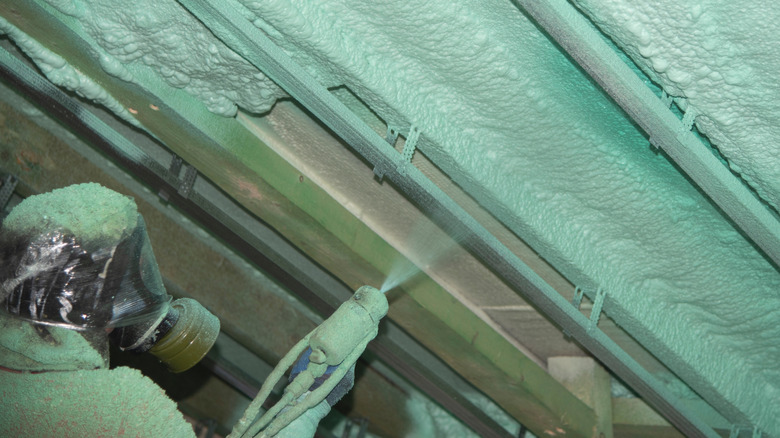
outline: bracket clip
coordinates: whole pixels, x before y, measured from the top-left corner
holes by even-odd
[[[574,294],[572,298],[572,305],[579,311],[581,304],[583,298],[584,292],[582,288],[576,285],[575,289]],[[572,337],[572,335],[567,329],[563,329],[564,336],[568,338]]]
[[[173,155],[171,162],[169,166],[169,172],[174,179],[179,179],[179,174],[183,164],[183,159],[177,155]]]
[[[738,438],[745,432],[750,433],[752,429],[752,438],[762,438],[763,432],[756,426],[751,427],[749,426],[744,426],[733,424],[730,430],[729,438]]]
[[[198,171],[195,167],[190,165],[186,165],[185,175],[180,181],[177,191],[183,198],[187,199],[191,193],[198,175]]]
[[[386,134],[385,139],[385,141],[394,147],[396,142],[399,135],[399,130],[395,127],[391,125],[388,125]]]
[[[380,165],[376,165],[373,170],[374,173],[378,180],[381,182],[384,176],[388,169],[384,166]]]
[[[392,125],[388,125],[385,138],[385,141],[392,146],[395,147],[395,143],[396,143],[399,136],[399,132],[398,128]],[[384,176],[388,172],[387,166],[381,165],[375,165],[373,171],[379,181],[381,182]]]
[[[584,293],[583,289],[581,287],[577,286],[575,289],[574,295],[572,299],[572,304],[578,311],[580,308]]]
[[[192,166],[184,162],[182,158],[174,154],[169,165],[167,177],[165,178],[170,184],[176,188],[178,194],[184,198],[187,199],[191,193],[198,175],[198,171]],[[170,198],[170,194],[167,188],[161,188],[158,194],[164,201],[168,202]],[[179,176],[183,166],[185,169],[185,174],[181,179]]]
[[[598,323],[601,315],[605,297],[606,296],[606,292],[603,288],[599,287],[596,292],[594,300],[593,307],[591,311],[590,320],[590,324],[588,328],[589,331],[597,328]]]
[[[419,129],[415,125],[411,125],[402,153],[403,158],[406,163],[411,163],[414,154],[416,150],[416,146],[419,139],[420,133]]]

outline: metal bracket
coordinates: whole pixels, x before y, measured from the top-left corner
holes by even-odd
[[[169,165],[167,176],[163,176],[168,182],[176,188],[178,194],[187,200],[193,190],[194,185],[198,175],[198,172],[196,168],[184,162],[182,158],[174,154]],[[157,195],[167,202],[169,199],[170,195],[167,189],[161,189]],[[183,167],[185,168],[185,173],[183,177],[179,176]]]
[[[730,431],[729,438],[739,438],[743,432],[750,432],[752,429],[752,438],[762,438],[763,432],[756,426],[751,427],[749,426],[741,426],[736,424],[731,427]]]
[[[395,147],[395,142],[396,144],[400,131],[394,126],[388,125],[385,138],[385,141],[392,146]],[[379,181],[381,182],[385,174],[389,169],[385,166],[379,165],[375,165],[373,171]]]
[[[572,299],[572,304],[578,311],[580,308],[581,304],[584,294],[584,290],[580,287],[578,285],[575,289],[574,295]]]
[[[373,170],[374,173],[378,180],[381,182],[384,176],[388,169],[385,167],[380,165],[376,165]]]
[[[594,299],[593,306],[590,316],[590,324],[588,328],[588,331],[596,329],[601,315],[606,292],[603,288],[599,287],[596,292],[596,295]]]
[[[169,168],[169,172],[175,179],[179,178],[180,171],[182,166],[184,162],[182,158],[177,155],[173,155]]]
[[[573,297],[571,302],[574,307],[578,310],[580,310],[581,304],[584,294],[584,290],[580,287],[576,285]],[[572,337],[571,333],[567,329],[563,329],[563,333],[565,337],[570,338]]]
[[[402,153],[402,161],[398,164],[397,169],[400,174],[405,175],[407,174],[407,167],[412,166],[412,159],[415,152],[417,143],[419,139],[420,133],[419,129],[416,126],[412,125],[405,141]]]
[[[183,198],[187,199],[192,191],[195,182],[198,175],[198,171],[195,167],[190,165],[186,165],[185,175],[180,181],[179,186],[177,191]]]
[[[410,128],[406,141],[404,145],[402,154],[403,158],[406,163],[411,163],[416,147],[420,135],[420,131],[416,126],[412,125]]]
[[[385,139],[386,142],[392,146],[395,146],[395,144],[399,135],[399,130],[395,127],[391,125],[388,125],[386,134]]]
[[[5,210],[5,209],[13,194],[15,189],[18,184],[18,179],[13,175],[7,175],[2,182],[2,186],[0,186],[0,211]]]

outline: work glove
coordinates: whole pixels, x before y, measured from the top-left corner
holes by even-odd
[[[328,395],[326,399],[329,405],[333,406],[350,391],[354,384],[354,363],[341,380]],[[294,365],[288,382],[292,382],[296,376],[306,369],[310,363],[309,358],[312,352],[311,347],[305,351]],[[309,392],[315,390],[325,382],[339,366],[328,366],[325,373],[315,380],[314,384],[309,388]]]
[[[317,429],[319,423],[330,411],[331,407],[347,394],[354,384],[354,363],[345,375],[324,400],[308,410],[285,427],[274,437],[279,438],[304,438],[313,437]],[[309,359],[312,349],[307,349],[298,360],[293,367],[289,380],[291,382],[295,377],[306,369],[310,363]],[[339,366],[329,366],[323,376],[316,379],[314,384],[309,388],[309,392],[304,393],[298,400],[300,402],[310,395],[311,391],[315,390],[325,382]]]

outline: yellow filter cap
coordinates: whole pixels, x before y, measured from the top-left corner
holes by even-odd
[[[207,354],[216,341],[220,328],[220,323],[218,318],[207,310],[198,301],[188,298],[182,298],[174,301],[171,305],[179,314],[178,320],[168,333],[151,348],[150,352],[159,358],[174,373],[182,372],[194,366]]]

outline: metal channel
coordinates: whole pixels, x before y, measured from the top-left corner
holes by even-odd
[[[81,136],[83,140],[110,157],[146,185],[165,197],[166,201],[175,206],[222,240],[233,249],[280,282],[285,288],[310,305],[323,317],[330,315],[341,303],[352,295],[352,290],[308,258],[272,229],[260,221],[216,187],[200,176],[184,196],[181,189],[182,183],[176,175],[152,158],[147,153],[104,122],[80,103],[49,82],[30,67],[0,47],[0,78],[44,109],[53,117]],[[391,321],[386,319],[384,331],[367,347],[377,357],[481,436],[495,438],[507,438],[513,436],[461,393],[470,385]]]
[[[177,0],[203,22],[219,39],[266,74],[351,146],[443,228],[454,235],[464,236],[463,246],[470,250],[533,304],[557,323],[636,391],[672,424],[688,437],[719,437],[717,433],[650,374],[599,329],[588,330],[590,320],[579,312],[555,290],[410,163],[403,161],[402,156],[276,45],[261,31],[252,25],[245,17],[251,15],[244,7],[233,0]]]
[[[665,151],[668,155],[738,226],[776,265],[780,268],[780,222],[775,214],[760,201],[741,179],[732,173],[691,131],[691,127],[678,119],[660,98],[656,96],[604,40],[602,35],[566,0],[513,0],[519,7],[530,15],[615,101],[649,136],[652,143]]]

